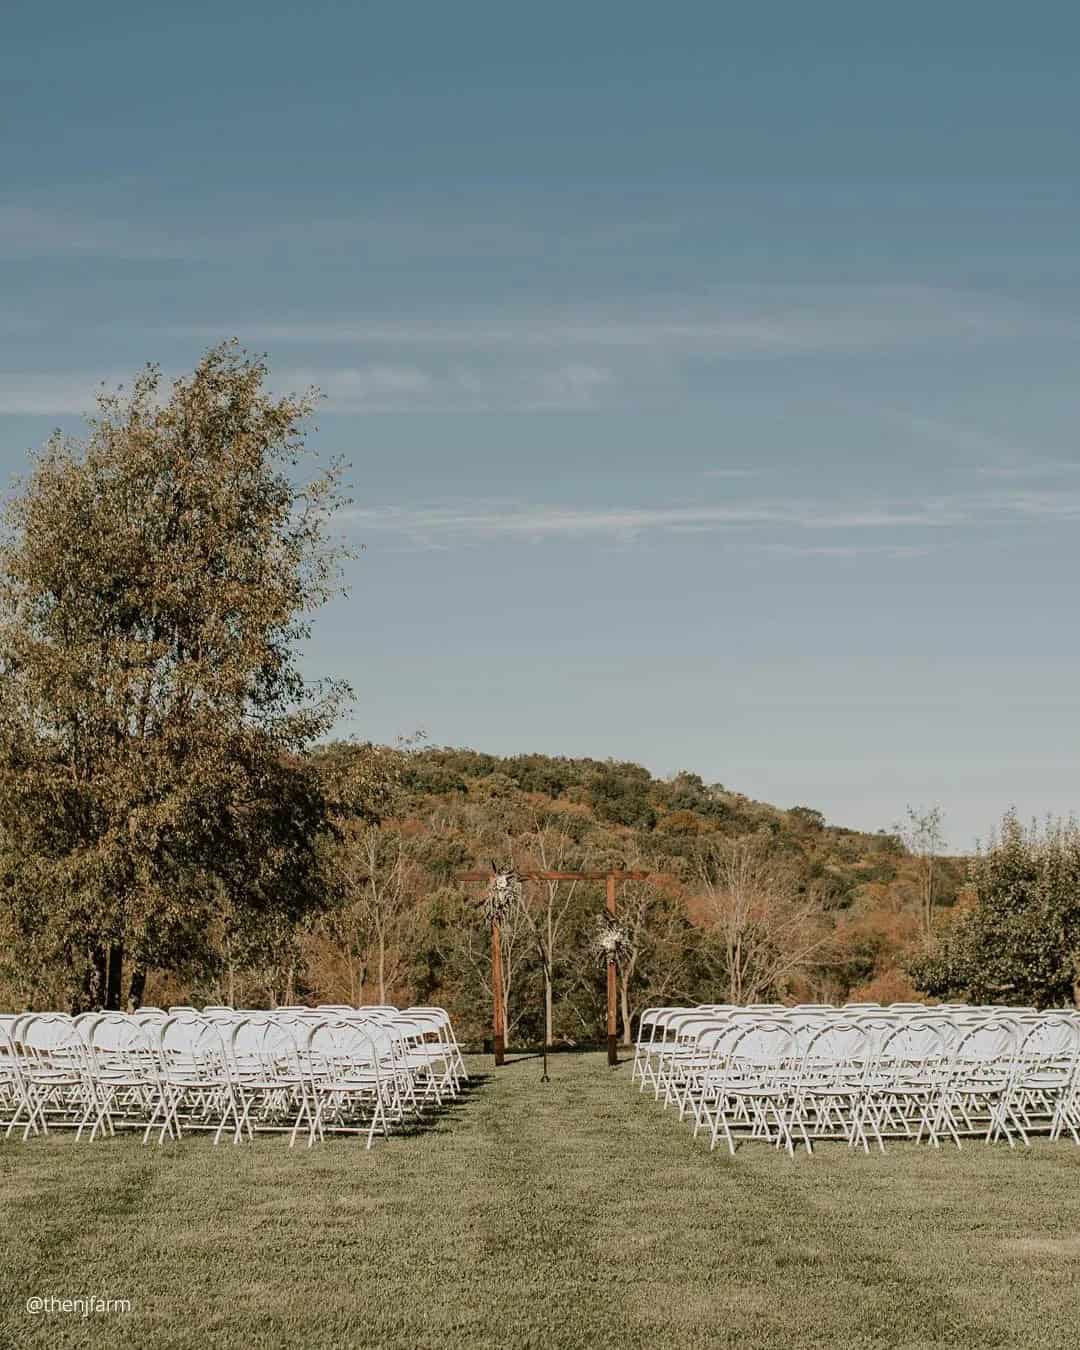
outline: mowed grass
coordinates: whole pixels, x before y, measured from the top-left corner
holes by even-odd
[[[88,1146],[66,1136],[0,1145],[0,1343],[5,1346],[254,1347],[373,1347],[454,1350],[458,1347],[783,1347],[1007,1347],[1012,1350],[1073,1346],[1080,1331],[1080,1148],[1039,1142],[1029,1151],[969,1144],[962,1150],[899,1146],[869,1158],[832,1144],[793,1160],[749,1143],[733,1159],[708,1147],[631,1086],[629,1064],[611,1072],[600,1055],[555,1056],[550,1084],[541,1084],[539,1060],[521,1059],[496,1072],[477,1059],[473,1092],[427,1131],[364,1149],[351,1140],[291,1151],[276,1137],[238,1148],[195,1139],[157,1149],[127,1137]],[[129,1313],[28,1315],[29,1296],[130,1298]]]

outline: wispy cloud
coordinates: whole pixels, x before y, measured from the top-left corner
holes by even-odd
[[[80,257],[94,256],[133,259],[178,259],[187,255],[188,249],[166,234],[135,225],[129,219],[93,217],[50,207],[27,205],[15,202],[0,202],[0,258],[51,258],[67,256]]]
[[[918,438],[948,450],[957,452],[979,477],[998,481],[1018,481],[1072,474],[1080,470],[1080,461],[1042,455],[1008,437],[990,432],[983,428],[934,417],[905,415],[901,418]]]
[[[431,400],[435,384],[431,376],[418,368],[373,364],[365,367],[341,369],[325,372],[299,370],[290,372],[284,382],[293,387],[318,386],[325,396],[331,411],[362,412],[422,406]]]
[[[886,349],[935,341],[966,342],[1080,332],[1080,324],[1071,319],[1049,316],[998,295],[925,286],[762,287],[725,289],[711,298],[639,309],[458,316],[403,320],[335,321],[279,321],[226,319],[224,324],[249,341],[450,351],[498,351],[558,348],[679,352],[718,356],[777,355]],[[169,326],[165,331],[171,336],[209,338],[223,331],[222,323]]]
[[[323,393],[327,410],[340,413],[413,412],[478,412],[501,411],[533,412],[591,409],[615,396],[618,382],[612,371],[583,362],[547,362],[521,369],[456,364],[435,370],[416,366],[373,364],[339,369],[298,368],[287,370],[275,379],[275,385],[293,388],[314,385]]]
[[[269,345],[288,355],[344,409],[473,411],[486,409],[529,411],[602,405],[628,408],[657,406],[710,385],[715,364],[731,361],[799,360],[827,356],[863,359],[915,348],[950,351],[976,344],[1080,334],[1080,320],[1046,316],[1000,296],[920,286],[761,287],[728,288],[707,298],[647,305],[462,315],[404,319],[243,321],[238,315],[208,324],[167,325],[161,333],[169,338],[212,340],[228,330],[250,345]],[[346,391],[357,379],[348,373],[374,366],[414,371],[413,383],[357,399]],[[320,351],[316,362],[299,355],[304,349]]]
[[[85,414],[93,410],[103,384],[114,391],[120,384],[129,382],[130,376],[31,372],[1,372],[0,377],[0,414],[51,416],[73,414]]]
[[[879,556],[891,559],[917,558],[926,556],[935,551],[931,545],[913,545],[858,543],[859,544],[827,545],[770,544],[763,545],[763,551],[779,557],[792,558],[816,558],[854,559],[865,556]]]
[[[298,367],[274,373],[272,385],[279,390],[317,387],[323,395],[325,410],[347,414],[420,412],[475,413],[502,411],[535,412],[594,409],[617,396],[618,380],[610,370],[583,362],[551,362],[516,370],[458,366],[434,371],[413,365],[374,362],[353,367],[317,368]],[[0,413],[49,416],[91,412],[103,387],[114,390],[130,381],[130,374],[67,372],[0,372]]]
[[[467,539],[633,536],[648,532],[684,533],[753,527],[790,527],[823,530],[941,527],[966,523],[966,514],[942,504],[919,504],[907,507],[867,504],[846,505],[795,501],[652,507],[584,507],[487,502],[409,507],[353,508],[342,517],[356,526],[370,530],[386,530],[417,536],[437,536]]]
[[[314,383],[325,391],[330,409],[345,412],[520,412],[599,407],[648,408],[715,387],[717,364],[734,360],[798,360],[822,356],[881,359],[916,346],[942,352],[986,342],[1080,335],[1080,316],[1049,316],[993,294],[919,286],[729,287],[707,298],[631,309],[621,306],[405,319],[270,321],[225,317],[215,322],[139,326],[137,336],[143,352],[149,338],[209,342],[233,331],[248,345],[270,345],[276,350],[275,383],[281,387]],[[1009,477],[1025,459],[1023,448],[973,429],[922,416],[905,418],[910,433],[985,467],[987,476]],[[50,379],[57,388],[97,384],[98,376],[74,374],[65,377],[37,376],[41,391],[33,400],[34,411],[68,411],[67,402],[46,409],[41,402]],[[8,221],[20,239],[34,234],[33,217]],[[124,327],[108,323],[98,335],[114,346]],[[734,477],[739,470],[720,466],[714,476]],[[3,388],[18,399],[9,376]]]
[[[872,551],[897,558],[922,556],[930,547],[926,539],[872,539],[865,532],[927,532],[1080,518],[1080,492],[1017,492],[965,497],[945,497],[907,502],[874,501],[776,500],[658,506],[574,506],[491,501],[355,508],[341,514],[342,523],[359,532],[389,532],[429,545],[514,539],[601,538],[629,540],[650,534],[674,535],[724,531],[791,533],[829,532],[846,537],[822,542],[792,539],[768,540],[763,546],[776,553],[794,556],[844,557]]]
[[[1060,475],[1080,473],[1080,462],[1057,459],[1044,459],[1032,458],[1027,460],[1019,460],[1013,463],[986,464],[976,466],[976,473],[983,478],[1012,481],[1037,478],[1055,477]]]

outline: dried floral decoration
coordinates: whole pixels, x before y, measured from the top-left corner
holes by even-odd
[[[606,966],[610,961],[621,967],[632,953],[632,946],[628,933],[618,921],[606,915],[600,915],[596,921],[596,928],[591,944],[592,951],[599,965]]]
[[[515,869],[495,870],[485,895],[483,904],[485,917],[489,925],[502,924],[519,904],[522,897],[522,883],[519,875]]]

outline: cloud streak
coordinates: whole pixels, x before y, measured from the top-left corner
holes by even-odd
[[[281,371],[271,381],[277,390],[317,387],[323,394],[325,410],[345,414],[401,413],[405,412],[478,413],[501,411],[530,412],[588,410],[602,406],[617,397],[619,381],[611,370],[584,362],[554,363],[517,371],[462,367],[433,372],[417,366],[376,362],[359,366],[324,369],[300,367]],[[50,372],[0,372],[0,415],[59,415],[91,413],[103,386],[111,390],[130,382],[130,375]]]
[[[278,355],[274,382],[279,388],[317,384],[327,395],[327,409],[347,413],[513,412],[669,405],[675,398],[711,389],[723,361],[807,360],[817,357],[884,360],[907,351],[955,352],[978,344],[1080,337],[1080,315],[1048,315],[997,295],[925,286],[761,286],[726,287],[709,297],[629,309],[625,306],[401,319],[272,321],[225,316],[214,322],[138,326],[106,324],[86,332],[113,345],[137,336],[141,352],[149,339],[206,343],[235,332],[249,346],[273,345]],[[94,388],[100,377],[92,373],[0,377],[0,409],[39,412],[72,411],[72,388]],[[1019,451],[999,440],[928,418],[906,418],[910,430],[922,439],[985,464],[987,476],[1007,477]],[[0,240],[29,245],[38,224],[35,216],[0,210]],[[83,238],[72,226],[71,247],[92,247],[110,242],[96,234]],[[45,238],[68,227],[44,221]],[[48,407],[48,388],[56,389],[56,401]]]
[[[1037,336],[1078,335],[1080,325],[1070,317],[1052,317],[993,294],[923,286],[776,287],[765,285],[721,291],[712,301],[646,306],[643,310],[581,311],[352,321],[224,321],[247,341],[444,352],[576,350],[665,352],[730,357],[883,350],[931,342],[975,342]],[[170,336],[207,339],[222,333],[221,323],[170,326],[164,330]]]
[[[129,384],[131,376],[31,372],[2,372],[0,376],[0,415],[30,415],[45,416],[85,414],[94,410],[102,386],[115,391],[121,383]]]
[[[1080,519],[1080,492],[1019,491],[966,497],[945,497],[908,502],[871,501],[773,500],[707,504],[592,507],[488,501],[348,509],[339,519],[353,531],[397,534],[430,546],[506,540],[601,539],[632,540],[645,536],[747,531],[813,532],[928,531],[1001,526]],[[926,542],[855,540],[821,543],[768,542],[764,547],[781,555],[851,557],[857,552],[878,552],[894,557],[919,557],[928,550]]]
[[[125,218],[92,218],[69,211],[14,202],[0,202],[0,258],[35,259],[66,257],[86,258],[95,257],[125,260],[180,260],[186,256],[187,250],[166,234],[134,226]]]

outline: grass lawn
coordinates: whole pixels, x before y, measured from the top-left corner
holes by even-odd
[[[384,1142],[367,1153],[351,1139],[292,1151],[277,1137],[236,1148],[196,1138],[159,1149],[128,1138],[78,1146],[70,1136],[0,1144],[0,1346],[9,1347],[373,1347],[450,1350],[460,1347],[741,1347],[745,1350],[872,1347],[1007,1347],[1012,1350],[1073,1346],[1080,1332],[1080,1148],[1037,1142],[1029,1152],[967,1143],[963,1151],[894,1145],[883,1159],[830,1144],[792,1161],[759,1144],[744,1144],[735,1160],[705,1144],[631,1087],[629,1064],[610,1072],[601,1055],[555,1056],[552,1083],[541,1085],[539,1060],[519,1059],[498,1072],[475,1060],[476,1089],[426,1133]],[[28,1315],[26,1298],[90,1296],[131,1299],[129,1313]]]

